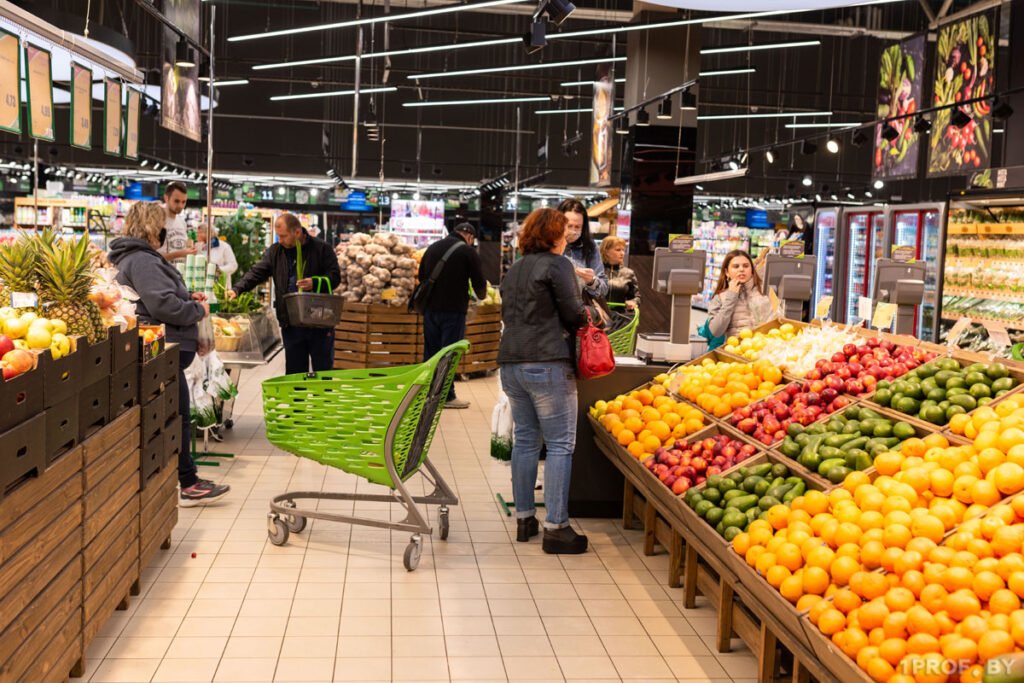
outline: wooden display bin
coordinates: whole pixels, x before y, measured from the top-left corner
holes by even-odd
[[[407,312],[406,308],[379,304],[346,303],[340,320],[335,329],[335,369],[343,369],[392,366],[414,364],[422,361],[423,345],[421,316]]]
[[[476,316],[471,320],[467,320],[465,338],[470,342],[471,347],[458,366],[458,373],[463,374],[486,372],[498,369],[497,358],[501,335],[501,304],[480,304],[476,309]]]
[[[177,521],[177,465],[175,460],[161,469],[156,475],[144,482],[140,495],[140,531],[138,539],[138,551],[140,567],[145,568],[159,549],[168,549],[170,545],[170,534]]]

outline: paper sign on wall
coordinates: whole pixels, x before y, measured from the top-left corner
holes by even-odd
[[[26,49],[28,88],[29,118],[29,132],[30,136],[47,141],[54,141],[53,116],[53,101],[51,63],[51,56],[48,51],[29,45]]]
[[[892,303],[879,303],[872,319],[872,326],[880,330],[890,327],[897,311],[897,305]]]
[[[21,95],[20,80],[21,50],[18,36],[0,30],[0,129],[17,134],[21,132]]]
[[[821,297],[816,305],[815,314],[815,318],[825,319],[829,318],[831,306],[833,301],[833,296],[826,295]]]
[[[957,346],[957,340],[963,332],[972,322],[970,318],[962,317],[956,321],[953,326],[949,331],[947,335],[947,343],[951,348]]]
[[[981,323],[988,332],[989,337],[993,345],[997,348],[1009,348],[1012,344],[1009,335],[1005,327],[1000,323],[986,320]]]
[[[869,320],[871,319],[873,303],[870,298],[861,296],[858,301],[858,317],[864,320]]]

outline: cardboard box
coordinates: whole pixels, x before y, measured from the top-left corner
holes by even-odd
[[[106,376],[83,388],[78,397],[79,419],[78,427],[80,440],[84,440],[87,436],[94,433],[108,423],[110,416],[110,377]]]
[[[45,429],[46,419],[44,412],[27,421],[0,434],[0,500],[10,494],[17,486],[34,478],[42,477],[47,465]]]
[[[46,410],[44,414],[46,418],[45,429],[45,445],[47,461],[52,462],[63,453],[74,447],[80,441],[78,394],[74,393],[59,404]]]

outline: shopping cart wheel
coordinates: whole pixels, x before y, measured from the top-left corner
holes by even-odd
[[[274,513],[268,514],[268,538],[273,545],[279,546],[283,545],[287,542],[289,535],[289,530],[287,524]]]
[[[305,517],[293,514],[290,514],[285,517],[285,523],[289,531],[293,533],[300,533],[305,529],[307,521]],[[285,507],[294,509],[296,506],[294,501],[289,500],[281,504]]]
[[[403,562],[406,569],[411,572],[417,568],[421,556],[422,548],[422,543],[420,535],[416,535],[411,536],[409,544],[404,553]]]
[[[445,506],[439,507],[439,538],[442,540],[446,540],[449,535],[450,526],[449,519],[449,509]]]

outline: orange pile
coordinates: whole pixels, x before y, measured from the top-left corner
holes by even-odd
[[[668,395],[666,388],[660,384],[652,384],[649,388],[633,391],[628,395],[621,395],[612,401],[596,403],[591,412],[600,422],[635,458],[640,459],[662,447],[669,447],[676,439],[683,438],[704,428],[704,416],[699,410],[685,403],[677,401]]]
[[[768,361],[760,360],[750,363],[717,362],[707,358],[699,365],[685,366],[678,369],[665,384],[678,387],[676,393],[699,406],[707,412],[717,417],[729,415],[734,409],[748,405],[774,392],[782,380],[782,372]]]

